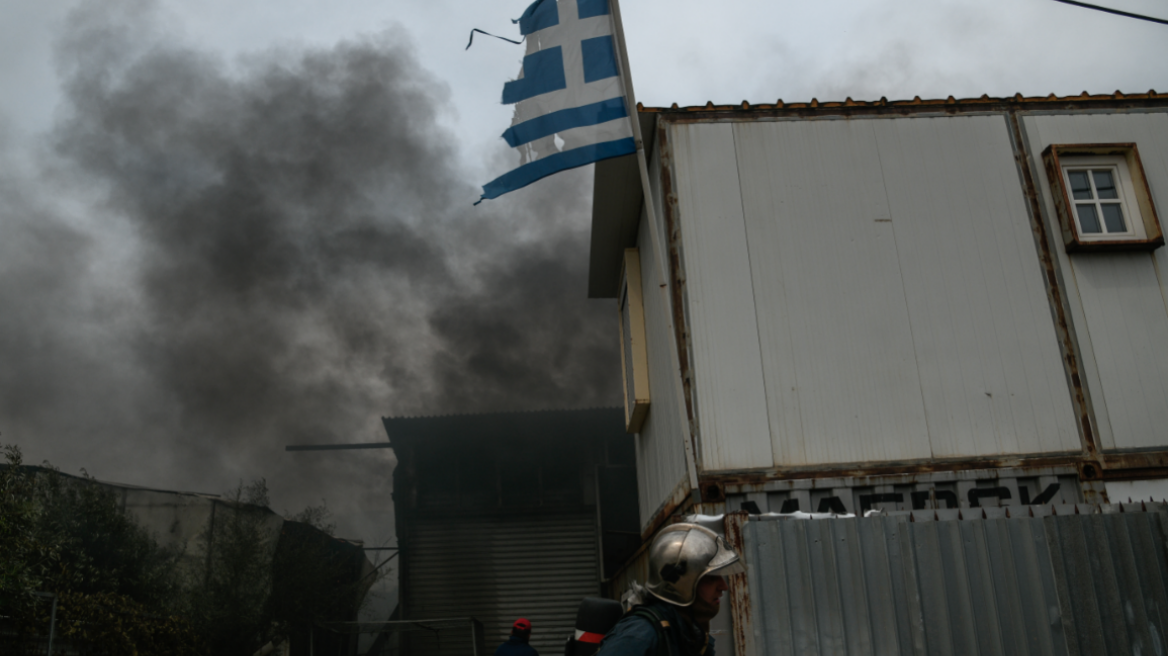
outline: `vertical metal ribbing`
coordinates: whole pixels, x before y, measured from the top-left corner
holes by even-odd
[[[754,654],[958,654],[1040,656],[1083,656],[1099,654],[1164,653],[1168,644],[1168,538],[1164,512],[1099,513],[1095,514],[909,522],[907,516],[808,520],[752,518],[741,528],[748,561]]]

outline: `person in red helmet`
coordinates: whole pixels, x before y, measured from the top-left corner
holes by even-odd
[[[529,641],[532,629],[531,622],[524,618],[519,618],[513,623],[510,638],[496,649],[495,656],[539,656],[538,651],[529,645]]]

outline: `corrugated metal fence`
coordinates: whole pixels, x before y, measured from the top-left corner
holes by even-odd
[[[1089,514],[1075,514],[1076,506],[1066,506],[1062,516],[916,521],[909,514],[866,518],[803,520],[753,515],[742,527],[742,545],[748,569],[744,603],[735,603],[736,636],[740,654],[1072,654],[1164,654],[1168,619],[1168,555],[1165,550],[1168,510],[1163,504],[1078,507]]]

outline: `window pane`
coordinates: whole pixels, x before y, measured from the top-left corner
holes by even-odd
[[[1071,183],[1072,195],[1075,200],[1084,200],[1093,198],[1091,192],[1090,185],[1086,171],[1071,171],[1067,173]]]
[[[1105,225],[1109,233],[1116,233],[1127,232],[1127,230],[1121,208],[1120,204],[1102,204],[1102,211]]]
[[[1100,199],[1117,199],[1118,195],[1116,190],[1111,171],[1107,170],[1096,170],[1091,172],[1094,179],[1097,194]]]
[[[1081,204],[1076,206],[1081,229],[1084,234],[1093,233],[1102,233],[1094,204]]]

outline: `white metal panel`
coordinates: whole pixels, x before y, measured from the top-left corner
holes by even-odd
[[[1091,340],[1099,372],[1102,391],[1094,396],[1095,403],[1106,403],[1116,448],[1168,446],[1168,318],[1151,255],[1144,253],[1124,254],[1088,254],[1071,256],[1075,277],[1088,328],[1079,334]]]
[[[1054,246],[1069,292],[1069,303],[1083,361],[1084,378],[1091,400],[1102,447],[1111,449],[1139,448],[1168,445],[1168,300],[1168,255],[1163,247],[1152,253],[1088,253],[1069,255],[1058,245]],[[1036,159],[1049,144],[1136,142],[1154,202],[1163,222],[1168,204],[1168,113],[1111,113],[1028,116],[1024,120],[1031,151]],[[1057,218],[1044,171],[1039,174],[1050,230],[1058,232]]]
[[[1058,339],[1005,118],[999,115],[867,121],[876,133],[909,312],[933,455],[944,457],[1079,450],[1080,441]]]
[[[696,397],[700,463],[702,470],[716,470],[769,467],[773,460],[759,341],[751,283],[751,274],[732,126],[728,124],[675,124],[670,126],[683,253],[693,382]]]
[[[573,632],[575,617],[581,598],[599,595],[596,519],[590,512],[568,515],[515,517],[460,517],[456,519],[419,517],[412,521],[406,546],[408,562],[405,608],[408,619],[434,619],[474,617],[482,623],[489,654],[508,637],[511,624],[519,617],[529,618],[533,626],[531,645],[543,653],[559,653],[567,636]],[[410,634],[409,654],[466,654],[466,643],[442,644],[423,632]]]
[[[922,458],[931,455],[894,235],[880,172],[880,161],[870,121],[742,122],[734,125],[746,221],[776,466]]]
[[[669,331],[669,305],[649,232],[651,228],[643,212],[638,243],[641,255],[642,282],[651,397],[649,413],[636,440],[640,516],[643,528],[649,524],[677,486],[687,478],[683,440],[688,438],[688,427],[680,424],[681,389],[679,372],[675,369],[669,350],[675,346]]]

